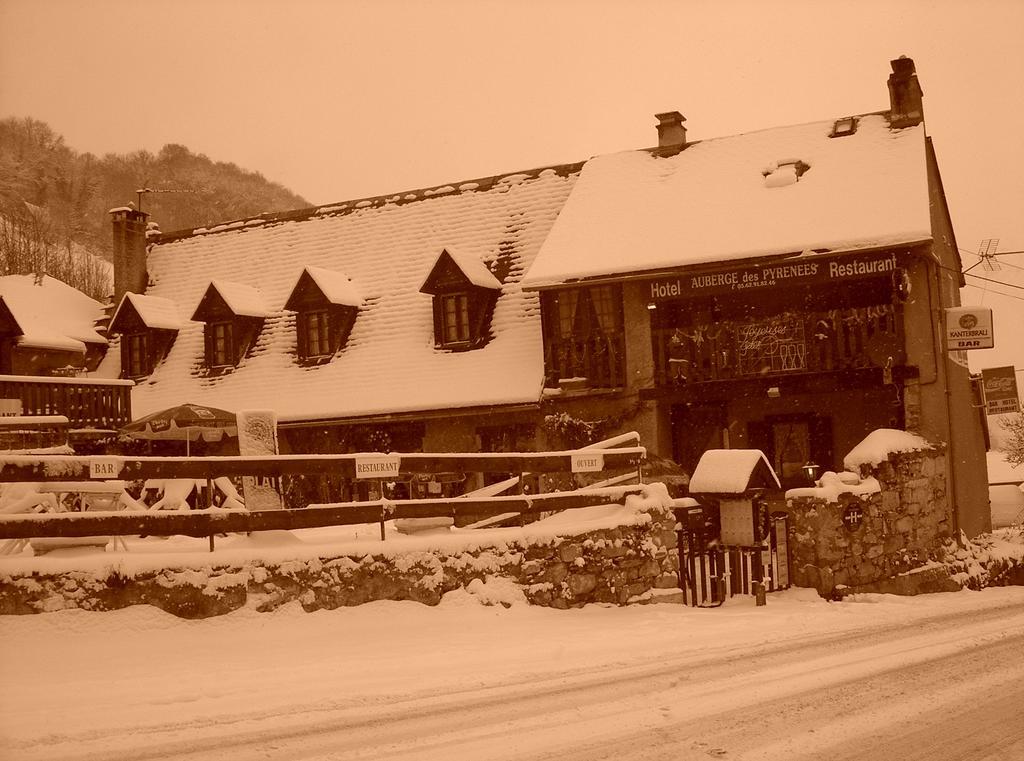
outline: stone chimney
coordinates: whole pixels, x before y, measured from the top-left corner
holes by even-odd
[[[658,136],[658,155],[663,156],[676,155],[686,144],[686,129],[684,125],[685,117],[677,111],[658,113],[654,116],[660,121],[657,126]]]
[[[113,240],[114,291],[113,300],[116,306],[125,292],[143,293],[148,285],[148,278],[146,266],[146,238],[148,214],[130,206],[111,209]]]
[[[902,56],[890,62],[892,70],[887,82],[890,96],[890,126],[895,128],[915,126],[923,122],[923,92],[918,81],[914,61],[908,57]]]

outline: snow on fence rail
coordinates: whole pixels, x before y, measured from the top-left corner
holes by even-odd
[[[585,491],[556,492],[547,494],[500,496],[474,493],[452,498],[403,500],[382,500],[313,505],[304,508],[260,511],[213,509],[173,512],[134,510],[118,512],[79,512],[0,516],[0,540],[59,537],[156,535],[181,535],[210,538],[212,548],[215,534],[294,529],[382,522],[390,519],[493,516],[512,512],[530,514],[621,502],[627,495],[639,493],[641,486],[590,487]],[[270,477],[328,473],[355,480],[360,461],[390,460],[391,480],[409,474],[528,471],[538,473],[572,472],[579,455],[592,457],[595,449],[529,453],[404,453],[383,455],[379,453],[189,458],[150,457],[0,456],[0,482],[39,482],[116,479],[123,481],[153,479],[205,479],[210,483],[223,476],[255,476]],[[635,478],[647,450],[639,446],[625,447],[617,445],[638,439],[635,433],[613,439],[601,453],[601,469],[636,469]]]
[[[572,472],[573,456],[595,454],[593,449],[544,452],[514,453],[404,453],[384,455],[380,453],[206,457],[43,456],[11,455],[0,457],[0,482],[27,482],[88,480],[102,463],[104,477],[131,480],[180,478],[211,479],[227,475],[272,477],[290,475],[331,473],[343,478],[355,479],[357,462],[367,459],[397,458],[399,472],[416,474],[529,472],[536,473]],[[646,454],[645,447],[635,446],[602,450],[603,470],[637,468]]]
[[[628,495],[642,493],[643,486],[636,485],[581,492],[559,492],[529,496],[520,495],[479,499],[456,498],[408,500],[383,500],[316,505],[298,509],[255,511],[244,510],[138,511],[8,515],[0,517],[0,540],[13,539],[98,536],[181,535],[202,538],[224,533],[243,533],[272,530],[289,530],[382,522],[394,519],[496,514],[512,511],[529,514],[597,505],[621,503]]]

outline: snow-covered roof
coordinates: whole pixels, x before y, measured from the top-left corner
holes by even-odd
[[[448,248],[447,253],[467,278],[471,284],[479,287],[496,290],[501,288],[501,283],[480,259],[472,257]]]
[[[127,302],[132,306],[146,327],[153,329],[180,330],[182,326],[177,303],[172,299],[148,294],[144,295],[128,292],[124,294],[111,320],[112,325],[117,323]]]
[[[217,291],[234,314],[238,316],[267,317],[267,311],[263,297],[259,290],[251,286],[240,283],[221,280],[214,280],[210,283]]]
[[[307,265],[304,269],[312,279],[328,301],[334,305],[359,307],[364,304],[364,300],[357,287],[346,274],[321,267]]]
[[[892,130],[882,115],[861,115],[855,134],[831,139],[833,120],[785,127],[692,143],[673,157],[660,157],[644,150],[599,156],[587,162],[570,197],[523,283],[527,287],[542,287],[579,279],[822,249],[838,251],[920,242],[931,239],[924,125]]]
[[[539,402],[543,380],[543,355],[538,296],[521,291],[519,281],[534,258],[578,176],[579,165],[526,172],[436,189],[346,203],[226,225],[211,230],[166,235],[150,249],[146,267],[152,282],[146,297],[174,301],[183,309],[194,309],[212,280],[238,282],[260,290],[268,313],[260,336],[234,372],[211,378],[192,371],[204,356],[203,325],[184,323],[165,360],[133,390],[133,411],[139,416],[189,399],[231,410],[256,408],[276,410],[281,421],[327,419],[421,410]],[[490,341],[482,348],[461,352],[435,350],[432,298],[418,289],[442,249],[457,250],[469,270],[494,262],[509,272],[493,312]],[[328,297],[361,306],[344,348],[330,362],[314,367],[298,364],[295,313],[284,309],[301,271],[306,270]]]
[[[44,276],[40,285],[35,285],[34,275],[0,275],[0,298],[23,333],[18,338],[18,345],[78,352],[84,352],[87,344],[107,345],[107,340],[94,329],[95,321],[103,316],[103,308],[101,304],[74,288],[49,276]]]
[[[699,461],[690,480],[689,491],[695,494],[738,494],[744,492],[753,486],[765,486],[782,488],[765,455],[758,449],[714,449],[705,451]]]

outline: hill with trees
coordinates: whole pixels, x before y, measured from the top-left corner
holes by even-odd
[[[230,163],[216,162],[181,145],[167,144],[156,154],[141,150],[126,154],[107,154],[101,157],[73,150],[46,123],[30,118],[8,118],[0,120],[0,274],[46,273],[71,285],[102,301],[110,295],[111,232],[108,209],[138,202],[137,190],[147,188],[153,191],[142,196],[143,209],[166,231],[209,225],[268,212],[306,207],[310,203],[280,185]]]

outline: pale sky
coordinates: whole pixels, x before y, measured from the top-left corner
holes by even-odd
[[[914,58],[923,91],[927,131],[933,138],[960,249],[975,252],[984,238],[1000,238],[1000,251],[1024,251],[1024,42],[1024,3],[1019,0],[806,2],[498,1],[369,2],[313,0],[120,0],[0,0],[0,116],[29,116],[45,121],[77,151],[122,153],[174,143],[254,171],[319,204],[437,185],[655,144],[655,112],[678,109],[686,116],[690,139],[710,138],[888,108],[889,60],[902,54]],[[971,271],[1018,287],[979,282],[963,294],[964,302],[995,308],[997,349],[971,353],[973,369],[1007,363],[1024,369],[1024,254],[1003,256],[1000,272]]]

